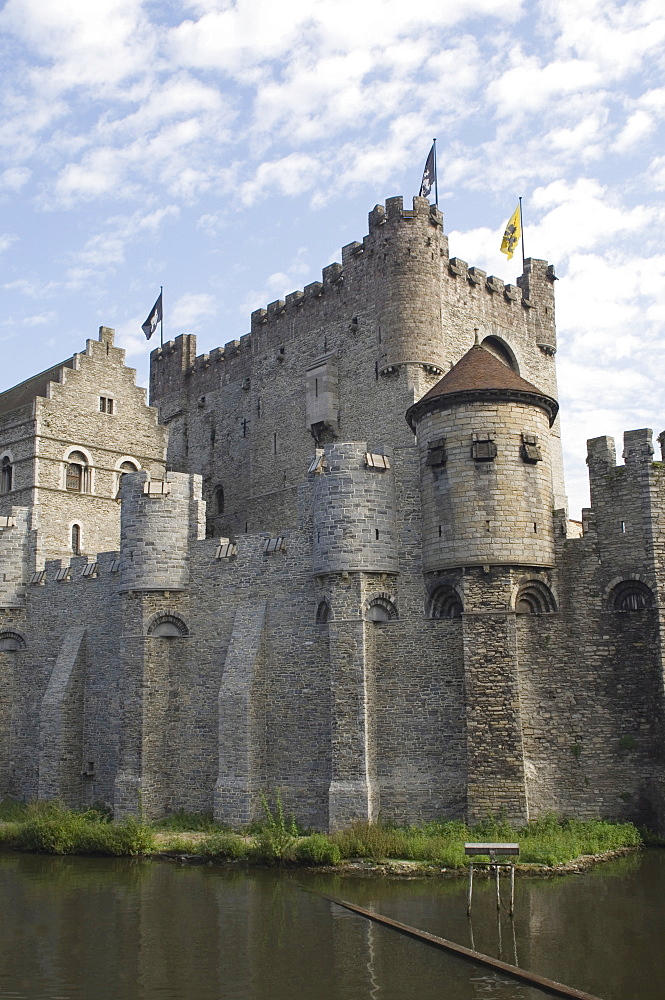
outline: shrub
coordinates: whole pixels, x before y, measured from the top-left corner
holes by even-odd
[[[264,793],[260,794],[265,816],[264,823],[257,832],[251,854],[254,860],[272,864],[287,860],[292,856],[298,833],[297,826],[293,817],[289,820],[286,819],[279,790],[276,795],[274,809],[270,806]]]
[[[17,826],[11,844],[20,850],[57,854],[137,855],[153,848],[153,834],[149,828],[132,817],[118,824],[110,823],[96,811],[77,813],[68,810],[58,803],[47,803],[28,806],[25,820]]]
[[[296,845],[294,853],[297,860],[305,864],[322,865],[335,865],[341,861],[341,852],[339,846],[331,841],[325,834],[315,833],[300,840]]]
[[[197,853],[207,858],[223,860],[242,860],[247,858],[250,852],[249,846],[239,835],[226,832],[218,831],[208,834],[196,847]]]

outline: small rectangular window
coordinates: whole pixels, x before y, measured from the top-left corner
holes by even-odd
[[[444,438],[439,438],[428,442],[428,451],[426,461],[427,466],[435,467],[445,465],[447,458]]]
[[[495,459],[497,455],[497,447],[493,440],[477,440],[472,443],[472,458],[476,461],[491,461]]]
[[[109,414],[113,414],[114,410],[114,401],[111,397],[100,396],[99,401],[99,408],[101,412]]]
[[[522,432],[522,442],[520,451],[522,460],[533,465],[542,460],[542,453],[538,443],[538,439],[535,434],[528,432]]]
[[[368,468],[386,469],[390,469],[390,461],[386,455],[374,453],[365,453],[365,463]]]

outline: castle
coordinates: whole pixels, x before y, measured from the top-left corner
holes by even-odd
[[[567,517],[557,410],[554,269],[530,258],[515,286],[450,256],[441,213],[425,199],[392,198],[369,214],[369,233],[323,271],[322,280],[252,313],[250,334],[200,357],[189,334],[152,351],[149,407],[108,327],[69,360],[0,394],[0,795],[61,799],[70,806],[109,802],[117,815],[213,810],[217,819],[237,826],[261,814],[261,793],[279,794],[301,823],[334,830],[360,817],[410,821],[502,813],[518,823],[550,810],[579,817],[606,816],[665,826],[663,620],[665,605],[665,465],[654,460],[651,430],[627,431],[620,466],[610,437],[595,438],[587,445],[592,504],[578,524]]]

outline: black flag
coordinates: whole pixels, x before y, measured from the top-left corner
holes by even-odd
[[[142,326],[142,329],[148,341],[151,338],[157,327],[158,323],[162,323],[162,294],[161,292],[146,320]]]
[[[436,186],[436,167],[435,144],[433,143],[425,164],[420,191],[420,196],[425,198],[429,197],[430,193]]]

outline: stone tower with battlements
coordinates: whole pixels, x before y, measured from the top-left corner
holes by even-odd
[[[187,333],[152,352],[149,407],[107,328],[82,353],[0,396],[0,794],[60,798],[72,806],[107,801],[118,815],[212,810],[219,821],[239,826],[262,814],[262,796],[278,794],[303,825],[327,829],[378,817],[404,822],[502,813],[517,823],[553,810],[565,815],[627,818],[665,829],[663,645],[665,572],[665,464],[655,459],[651,430],[628,431],[619,467],[611,438],[588,442],[592,501],[581,526],[568,520],[564,496],[555,365],[554,268],[531,258],[514,286],[450,256],[441,213],[424,199],[392,198],[369,213],[369,232],[313,283],[252,313],[250,333],[200,357]]]

